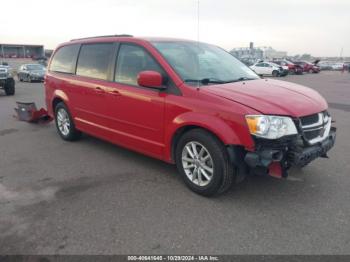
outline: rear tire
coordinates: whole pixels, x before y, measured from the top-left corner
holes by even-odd
[[[55,110],[55,121],[57,130],[62,139],[68,141],[73,141],[77,140],[81,137],[82,133],[78,130],[75,127],[73,120],[69,111],[66,105],[62,102],[61,102],[56,105]]]
[[[272,73],[273,78],[274,77],[278,77],[279,76],[279,72],[277,70],[273,70]]]
[[[175,153],[176,163],[179,172],[185,184],[193,191],[198,194],[205,196],[211,196],[223,193],[229,189],[235,180],[236,172],[229,159],[228,153],[224,144],[220,140],[210,133],[202,129],[193,129],[184,134],[178,141]]]
[[[15,94],[15,82],[13,78],[8,78],[10,79],[7,79],[4,87],[5,93],[7,96],[11,96]]]

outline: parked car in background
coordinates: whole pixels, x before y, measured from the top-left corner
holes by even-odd
[[[7,65],[2,65],[1,63],[0,68],[0,89],[4,89],[6,95],[10,96],[15,94],[15,83],[10,67]]]
[[[251,66],[250,67],[253,71],[259,75],[271,75],[275,77],[282,76],[285,74],[285,73],[282,67],[274,63],[264,61],[262,62],[258,62]]]
[[[43,65],[39,64],[25,64],[21,66],[18,71],[17,74],[19,81],[25,81],[29,82],[36,81],[44,81],[44,77],[46,72],[46,68]]]
[[[282,67],[283,71],[281,75],[281,76],[285,76],[289,74],[290,70],[289,72],[289,67],[284,61],[280,61],[279,60],[275,61],[270,61],[270,63],[273,63],[281,67]]]
[[[333,63],[329,61],[322,61],[318,62],[317,66],[321,69],[319,70],[333,70]]]
[[[344,64],[345,63],[339,62],[335,62],[337,63],[333,63],[332,66],[332,70],[338,70],[336,71],[340,70],[343,70]]]
[[[346,68],[346,63],[350,63],[349,62],[345,62],[327,61],[321,61],[316,65],[319,66],[320,70],[333,70],[337,71],[344,70],[344,65]]]
[[[320,72],[320,68],[317,66],[309,62],[305,61],[297,61],[293,62],[293,63],[302,67],[303,71],[303,72],[314,73],[318,73]]]
[[[298,74],[303,74],[303,68],[299,65],[297,65],[292,62],[288,60],[284,59],[285,60],[274,60],[273,62],[282,66],[288,66],[289,73]]]
[[[344,70],[345,70],[349,72],[350,72],[350,62],[344,62]]]
[[[1,61],[0,64],[0,66],[5,67],[9,67],[9,66],[8,62]]]
[[[8,69],[8,73],[12,75],[10,76],[13,76],[13,68],[7,63],[9,62],[2,61],[1,63],[0,61],[0,65],[3,69],[4,68]]]

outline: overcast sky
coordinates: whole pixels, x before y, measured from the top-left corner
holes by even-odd
[[[1,2],[0,29],[0,43],[37,44],[44,44],[46,48],[53,48],[60,43],[75,38],[98,35],[127,33],[137,36],[162,36],[192,39],[197,39],[197,0],[31,0],[7,0]],[[343,56],[350,56],[350,0],[199,0],[199,40],[215,44],[229,50],[235,47],[247,46],[251,40],[257,46],[271,46],[277,50],[288,51],[289,55],[308,53],[317,56],[339,56],[343,47]]]

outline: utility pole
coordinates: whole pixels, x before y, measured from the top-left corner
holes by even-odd
[[[3,60],[4,58],[4,47],[5,46],[1,45],[2,57]]]
[[[340,60],[342,61],[343,60],[342,56],[343,52],[343,48],[342,46],[340,53]]]

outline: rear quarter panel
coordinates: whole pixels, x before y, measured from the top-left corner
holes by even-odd
[[[45,79],[44,85],[45,87],[45,100],[48,112],[51,117],[54,117],[54,113],[53,102],[56,98],[58,98],[64,101],[64,102],[68,107],[73,117],[75,116],[75,113],[71,104],[71,102],[69,96],[69,83],[72,79],[72,76],[66,74],[47,72]]]

